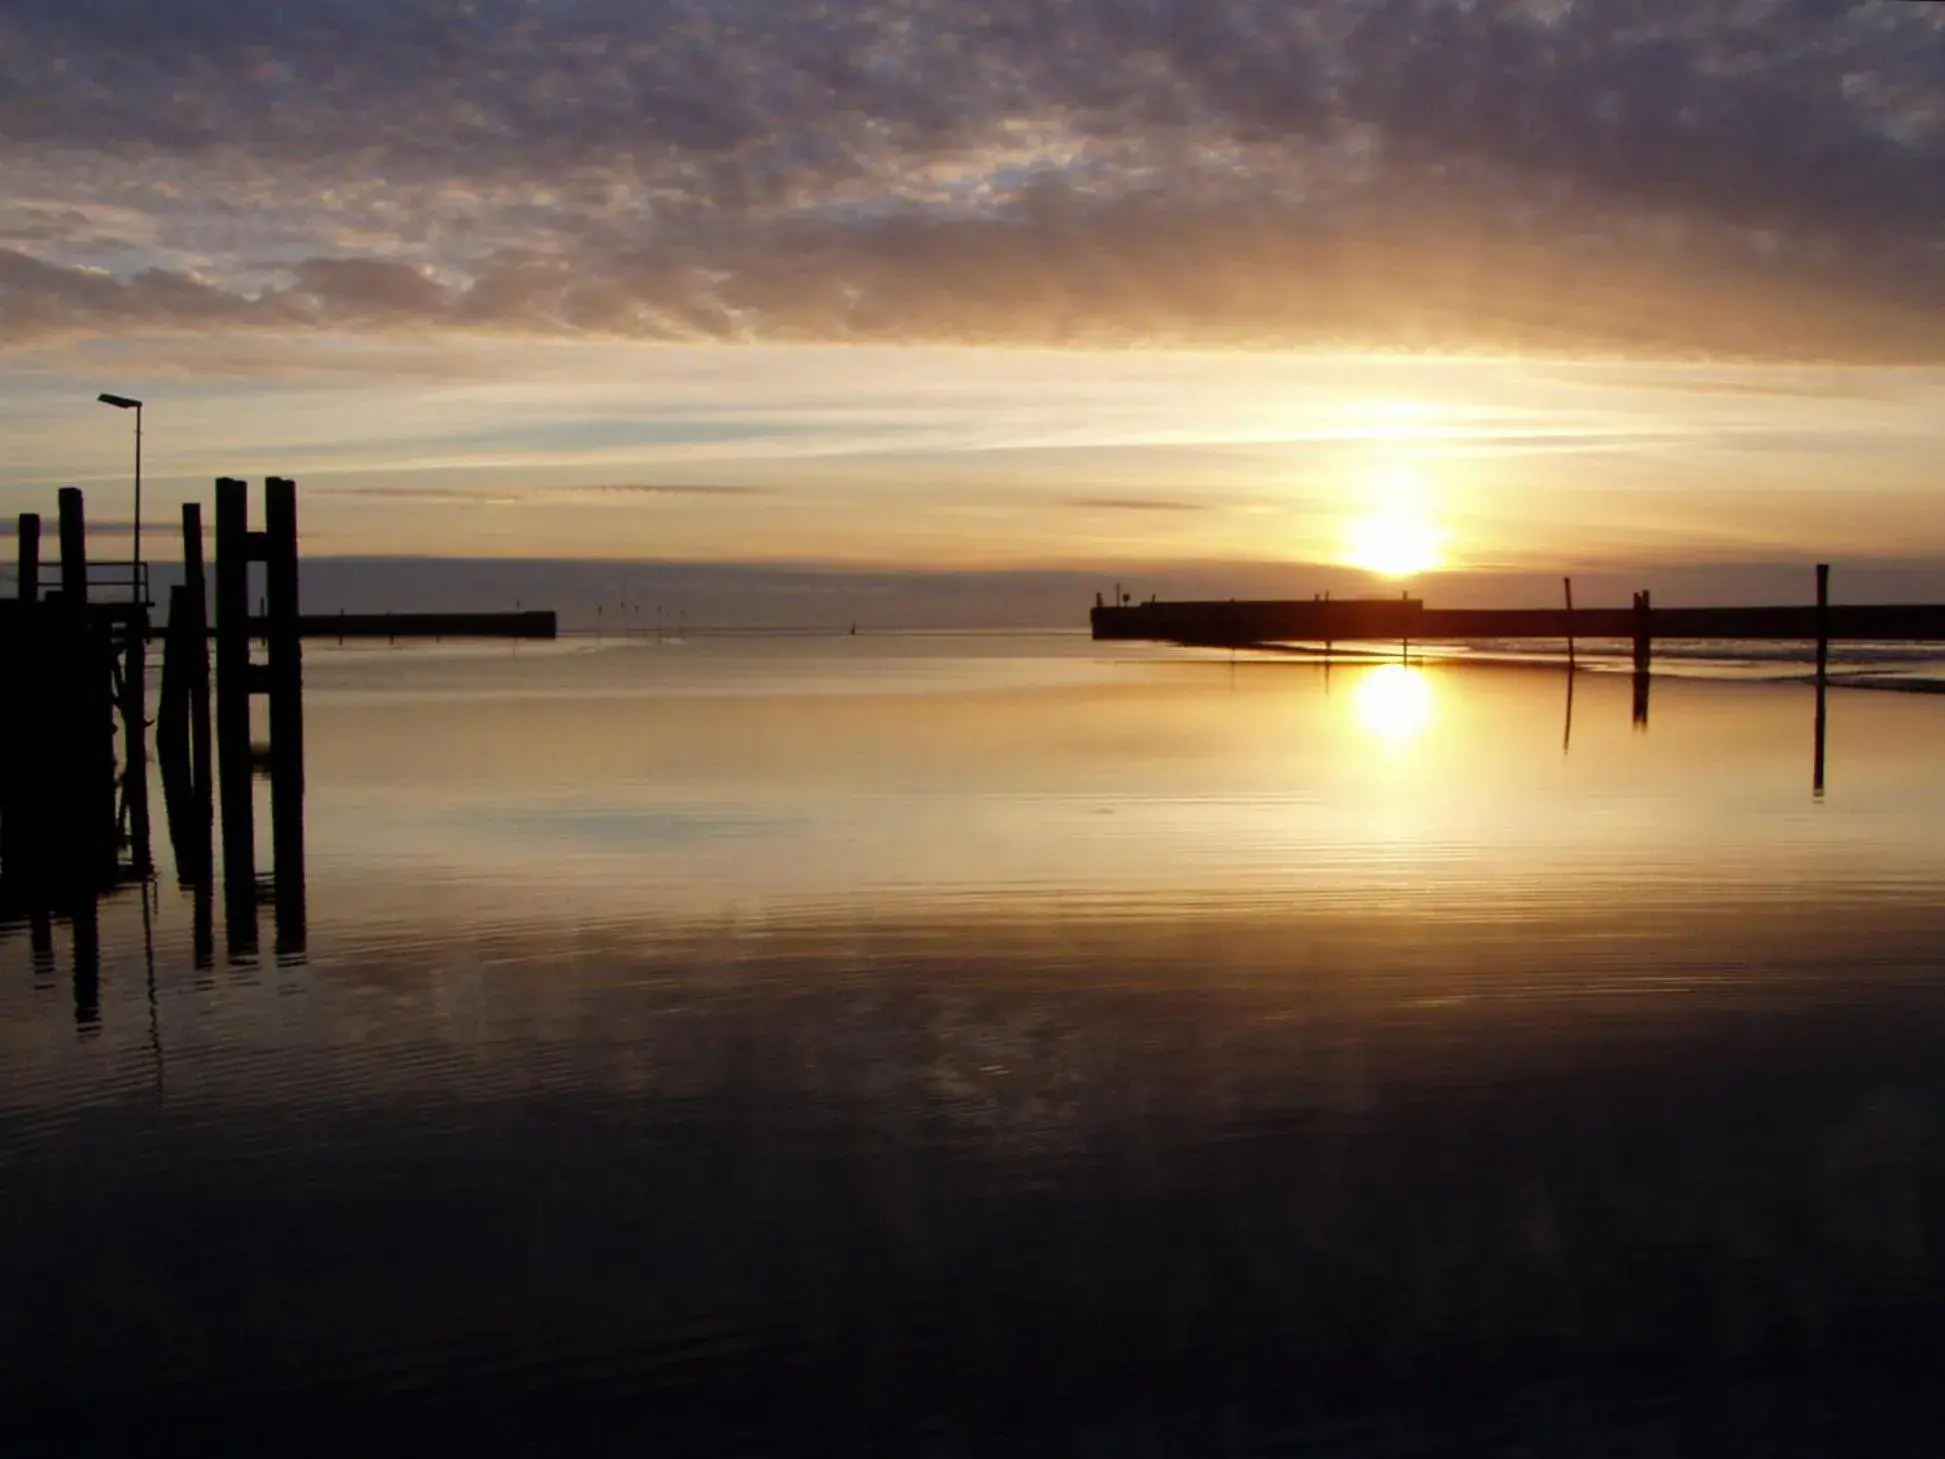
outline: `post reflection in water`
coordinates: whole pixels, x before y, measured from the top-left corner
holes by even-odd
[[[1604,1451],[1701,1452],[1656,1429],[1720,1392],[1791,1433],[1929,1402],[1945,1310],[1931,1267],[1945,1241],[1936,947],[1945,936],[1945,699],[1846,693],[1830,801],[1806,814],[1800,762],[1808,685],[1663,680],[1652,734],[1630,732],[1631,675],[1583,671],[1568,686],[1531,668],[1339,664],[1330,696],[1310,663],[1008,640],[838,642],[389,654],[318,651],[307,660],[308,970],[202,981],[208,881],[157,891],[151,1024],[140,903],[100,901],[93,1041],[73,1037],[65,992],[10,975],[55,955],[41,923],[0,924],[0,1150],[20,1191],[0,1253],[0,1402],[11,1416],[94,1406],[286,1422],[292,1395],[415,1394],[434,1424],[544,1397],[599,1397],[603,1419],[758,1448],[981,1453],[976,1429],[1044,1434],[1053,1453],[1160,1432],[1147,1452],[1196,1452],[1198,1435],[1337,1443],[1347,1416],[1400,1452],[1445,1452],[1441,1404],[1543,1394],[1532,1452],[1594,1452],[1574,1425],[1616,1426]],[[1741,1429],[1741,1408],[1706,1415],[1736,1452],[1789,1452]],[[92,1261],[62,1263],[82,1212]]]
[[[30,943],[33,972],[37,981],[43,981],[54,976],[55,962],[52,919],[49,910],[44,904],[30,909]]]
[[[92,893],[77,898],[71,905],[71,921],[73,941],[73,1004],[75,1025],[85,1033],[94,1032],[100,1023],[100,966],[99,911],[97,899]]]
[[[1814,739],[1813,758],[1813,797],[1819,801],[1823,799],[1825,792],[1825,776],[1827,713],[1827,687],[1826,677],[1821,661],[1815,683]]]
[[[32,845],[15,848],[16,865],[0,868],[0,886],[9,886],[27,934],[29,957],[37,987],[54,975],[56,919],[67,922],[72,940],[73,1021],[83,1036],[96,1035],[102,1023],[102,943],[100,929],[104,906],[113,911],[131,896],[139,913],[139,956],[131,962],[144,990],[151,1041],[155,1041],[161,997],[151,899],[161,888],[140,821],[135,839],[126,847],[134,873],[91,877],[51,877],[39,874]],[[277,964],[286,968],[304,964],[308,948],[307,901],[304,883],[304,801],[300,775],[295,791],[272,800],[272,834],[284,865],[267,877],[223,880],[230,962],[252,964],[258,954],[258,905],[268,901],[275,906]],[[213,841],[213,805],[209,789],[195,784],[185,755],[175,746],[149,763],[163,793],[177,888],[187,895],[189,936],[178,960],[192,970],[206,973],[215,959],[214,906],[218,880]],[[0,912],[0,942],[7,937],[7,913]]]
[[[1561,747],[1563,756],[1571,752],[1576,665],[1570,657],[1565,674],[1565,699]]]
[[[282,965],[302,963],[308,942],[304,863],[304,793],[301,764],[295,774],[284,776],[281,791],[270,796],[273,872],[259,877],[253,848],[242,854],[226,854],[221,864],[227,958],[234,965],[252,964],[259,956],[259,907],[268,902],[275,911],[275,956]],[[193,892],[194,967],[204,971],[212,965],[215,951],[214,906],[219,864],[215,852],[214,787],[195,784],[186,760],[162,756],[161,777],[178,885]],[[253,835],[255,816],[235,817],[226,830]],[[302,738],[292,734],[293,747],[283,753],[302,756]]]

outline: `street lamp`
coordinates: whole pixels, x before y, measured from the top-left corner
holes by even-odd
[[[136,413],[134,469],[134,502],[132,536],[131,599],[139,604],[142,598],[140,544],[141,505],[142,417],[143,404],[141,400],[109,393],[103,393],[98,396],[98,402],[121,409],[133,409]]]

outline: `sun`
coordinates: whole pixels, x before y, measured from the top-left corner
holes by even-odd
[[[1408,577],[1437,568],[1442,561],[1440,533],[1430,520],[1421,515],[1395,510],[1356,519],[1349,524],[1347,560],[1351,566],[1389,577]]]
[[[1420,462],[1391,461],[1376,463],[1365,473],[1357,492],[1358,504],[1345,519],[1342,561],[1353,567],[1386,577],[1408,577],[1440,567],[1444,561],[1442,533],[1430,505],[1433,493]]]

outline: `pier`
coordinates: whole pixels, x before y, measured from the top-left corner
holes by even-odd
[[[256,957],[258,905],[274,905],[279,960],[301,957],[305,948],[303,639],[555,638],[554,612],[305,615],[301,610],[297,488],[288,477],[264,482],[262,528],[250,526],[249,485],[236,477],[214,482],[214,571],[205,578],[202,503],[184,503],[181,520],[182,582],[169,590],[166,622],[153,624],[149,563],[90,560],[84,493],[71,487],[57,493],[59,560],[44,562],[40,514],[23,512],[17,522],[16,594],[0,601],[0,918],[26,918],[38,930],[52,914],[71,919],[77,931],[76,1015],[86,1024],[94,982],[81,968],[98,897],[152,878],[148,732],[152,726],[170,839],[180,880],[195,891],[198,965],[213,955],[213,910],[218,871],[214,831],[220,820],[221,882],[230,959]],[[272,865],[260,878],[257,861],[255,781],[269,780]],[[152,721],[147,686],[149,644],[161,644],[160,695]],[[252,701],[265,700],[268,741],[253,740]],[[251,613],[252,567],[262,569],[261,610]]]
[[[1593,638],[1631,642],[1639,666],[1646,668],[1654,640],[1800,641],[1819,645],[1819,663],[1826,661],[1828,644],[1835,641],[1945,642],[1945,604],[1836,605],[1828,601],[1829,566],[1818,566],[1816,601],[1784,606],[1654,607],[1647,592],[1636,593],[1630,607],[1435,609],[1416,598],[1190,601],[1111,605],[1097,602],[1090,617],[1095,640],[1154,641],[1206,647],[1487,640],[1574,642]]]

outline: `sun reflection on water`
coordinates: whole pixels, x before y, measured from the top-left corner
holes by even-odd
[[[1357,719],[1373,738],[1390,745],[1408,744],[1422,736],[1433,718],[1435,703],[1429,676],[1422,670],[1401,664],[1387,664],[1366,671],[1356,686],[1354,701]]]

